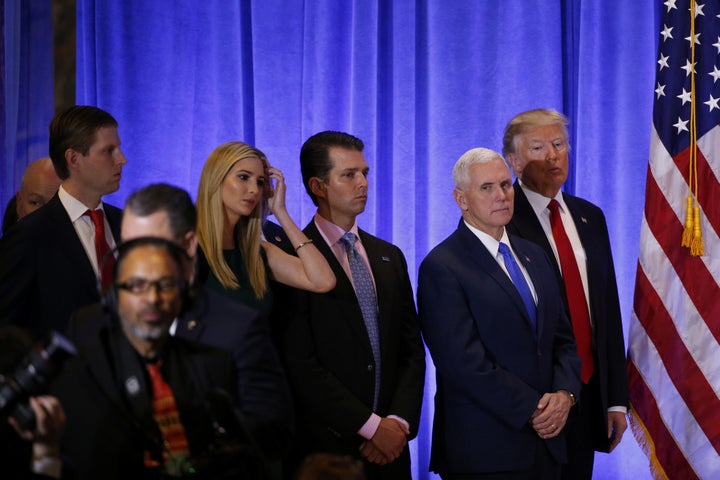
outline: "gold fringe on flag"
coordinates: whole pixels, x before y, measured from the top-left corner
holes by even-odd
[[[688,195],[686,202],[686,214],[685,227],[682,236],[682,247],[691,248],[692,240],[694,232],[694,222],[692,202],[692,196]]]
[[[694,233],[691,248],[691,255],[696,256],[704,256],[704,246],[700,224],[700,210],[699,206],[695,206],[693,219],[694,223]]]
[[[631,406],[628,414],[630,426],[634,436],[638,444],[648,458],[650,463],[650,471],[654,480],[670,480],[658,459],[655,445],[650,434],[647,430],[640,416],[635,409]]]

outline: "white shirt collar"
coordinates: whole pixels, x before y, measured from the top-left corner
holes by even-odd
[[[518,181],[537,217],[540,218],[543,212],[547,211],[548,205],[552,199],[544,196],[524,186],[522,182],[519,179]],[[562,191],[558,191],[557,195],[553,198],[558,201],[562,212],[567,212],[568,210],[563,197]]]
[[[463,220],[465,224],[470,230],[483,244],[489,252],[493,257],[497,257],[499,248],[500,241],[506,244],[512,249],[506,229],[503,229],[503,233],[499,241],[493,237],[482,231],[470,225],[467,221]]]
[[[61,185],[58,192],[58,196],[63,206],[69,215],[70,219],[73,223],[78,219],[81,218],[88,209],[85,205],[70,194]],[[104,213],[102,201],[93,209],[102,209]]]

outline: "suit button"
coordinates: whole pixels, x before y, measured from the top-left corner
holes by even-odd
[[[370,371],[374,370],[373,369],[373,365],[372,364],[368,364],[367,366],[367,370]]]

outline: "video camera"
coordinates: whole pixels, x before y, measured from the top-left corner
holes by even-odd
[[[35,415],[29,403],[29,397],[42,393],[49,382],[59,371],[64,361],[71,356],[76,355],[76,349],[70,341],[56,332],[52,332],[50,338],[45,347],[33,350],[27,355],[16,369],[12,375],[0,375],[0,421],[12,416],[22,430],[34,431],[35,427]]]

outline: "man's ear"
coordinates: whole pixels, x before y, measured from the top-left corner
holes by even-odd
[[[456,202],[462,211],[464,212],[468,210],[466,198],[464,192],[458,188],[453,189],[453,195]]]
[[[191,230],[186,233],[183,241],[182,245],[185,249],[189,257],[194,259],[197,253],[198,239],[195,231]]]
[[[327,193],[326,183],[318,177],[312,177],[308,180],[308,184],[312,193],[319,198],[326,198],[326,191]]]
[[[511,167],[516,177],[521,178],[522,171],[522,167],[518,158],[514,153],[507,153],[507,160]]]
[[[71,148],[67,148],[64,154],[68,169],[71,169],[77,165],[80,157],[82,156],[79,152]]]

